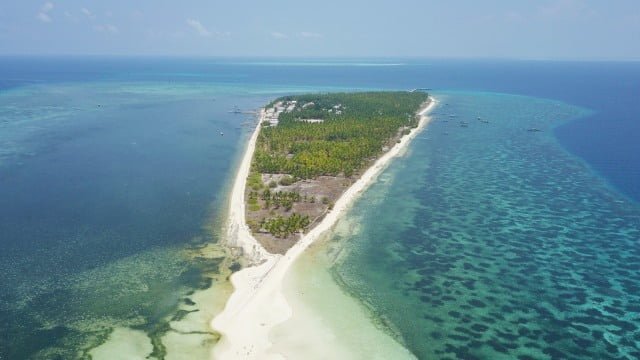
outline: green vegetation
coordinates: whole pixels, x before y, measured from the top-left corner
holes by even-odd
[[[247,182],[247,186],[252,189],[252,190],[257,191],[263,188],[264,185],[262,181],[262,177],[260,173],[256,172],[251,172],[248,177]]]
[[[399,135],[418,125],[418,118],[414,115],[428,95],[421,92],[365,92],[363,93],[342,93],[289,96],[278,99],[270,104],[272,106],[281,101],[298,101],[294,111],[280,113],[278,126],[262,128],[259,136],[254,157],[253,170],[262,173],[282,173],[289,174],[299,179],[307,179],[322,175],[339,175],[350,176],[366,167],[369,161],[382,153],[382,148]],[[303,119],[319,119],[323,122],[307,123]]]
[[[256,198],[249,198],[248,202],[248,206],[250,211],[257,211],[261,208],[260,207]]]
[[[250,191],[248,195],[248,200],[249,208],[252,212],[261,209],[257,199],[263,200],[265,210],[274,209],[274,210],[282,208],[286,211],[290,211],[295,203],[304,201],[305,202],[307,201],[307,197],[301,196],[299,192],[272,191],[268,188],[259,194],[257,191]]]
[[[294,233],[306,229],[310,223],[308,216],[303,216],[294,213],[289,217],[278,216],[272,219],[263,219],[260,226],[275,236],[285,238]]]
[[[288,186],[294,183],[295,180],[294,179],[292,176],[285,176],[280,180],[279,184],[283,186]]]
[[[277,208],[283,207],[286,211],[290,211],[292,207],[294,202],[300,202],[302,198],[298,192],[271,192],[268,188],[262,193],[261,198],[265,203],[265,209],[269,209],[273,206],[274,209],[279,209]]]
[[[253,231],[265,231],[278,238],[286,238],[307,228],[311,222],[309,216],[291,211],[295,203],[306,202],[331,210],[335,204],[329,197],[301,196],[299,192],[275,191],[278,185],[289,186],[303,179],[312,179],[322,175],[350,177],[363,170],[388,147],[394,144],[401,136],[409,134],[418,124],[416,113],[429,96],[424,92],[363,92],[357,93],[313,94],[281,97],[267,105],[267,109],[275,108],[279,114],[277,126],[266,126],[269,122],[264,122],[257,141],[252,164],[252,171],[247,179],[248,195],[248,210],[253,211],[266,210],[270,215],[250,221]],[[277,181],[272,180],[264,185],[261,174],[273,174],[286,174]]]

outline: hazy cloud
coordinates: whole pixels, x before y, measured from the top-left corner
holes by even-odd
[[[46,13],[41,12],[37,14],[37,17],[40,21],[48,23],[52,21],[51,17]]]
[[[212,36],[212,34],[200,21],[193,19],[187,19],[186,21],[188,25],[194,29],[199,35],[204,37],[208,37]]]
[[[54,8],[54,4],[51,2],[47,2],[43,4],[38,13],[37,16],[38,19],[43,22],[48,23],[52,21],[52,19],[49,14],[50,11]]]
[[[105,33],[117,34],[119,31],[119,29],[114,25],[110,24],[107,24],[103,25],[98,25],[94,26],[94,30]]]
[[[95,17],[95,16],[91,11],[86,8],[82,8],[81,11],[87,18],[94,19]]]
[[[280,32],[271,32],[271,36],[274,38],[279,39],[285,39],[289,37],[285,34]]]

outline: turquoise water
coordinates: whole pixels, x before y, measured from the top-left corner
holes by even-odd
[[[197,291],[220,283],[231,264],[216,244],[230,179],[253,119],[250,115],[229,115],[230,108],[255,109],[278,95],[311,91],[430,88],[509,93],[560,100],[566,103],[490,94],[437,92],[444,99],[438,121],[416,141],[411,156],[397,162],[365,198],[364,206],[354,210],[363,232],[354,237],[352,254],[338,266],[346,288],[370,300],[378,314],[401,325],[407,345],[418,354],[432,354],[446,347],[451,354],[466,348],[488,358],[501,354],[492,345],[504,346],[517,330],[509,320],[496,320],[483,312],[510,314],[504,306],[533,309],[521,316],[526,325],[538,338],[535,346],[562,348],[548,337],[552,330],[563,335],[562,347],[580,342],[583,357],[607,357],[611,346],[629,355],[639,335],[629,325],[639,312],[631,305],[637,256],[629,239],[637,238],[637,208],[628,199],[640,200],[640,141],[639,102],[640,66],[636,63],[600,63],[436,60],[424,59],[230,59],[58,57],[0,57],[0,323],[0,359],[86,358],[90,348],[104,342],[115,329],[132,328],[136,337],[153,339],[156,359],[176,341],[186,346],[216,339],[203,322],[198,339],[179,340],[176,321],[196,317],[219,298]],[[515,121],[546,129],[537,133],[503,127]],[[472,320],[491,325],[491,330],[468,333]],[[456,119],[444,122],[452,112],[470,123],[468,128],[460,128]],[[455,336],[477,337],[486,343],[479,345]],[[546,127],[576,117],[551,131]],[[568,285],[568,275],[574,283],[569,291],[557,288]],[[486,308],[468,304],[477,297]],[[584,317],[580,317],[578,302],[584,302]],[[484,116],[490,123],[477,123],[476,116]],[[559,143],[585,162],[563,151]],[[524,335],[513,342],[530,341]],[[411,313],[422,314],[418,322]]]
[[[447,92],[436,94],[441,103],[434,112],[434,121],[412,145],[409,156],[397,161],[358,202],[349,215],[359,224],[350,235],[334,239],[331,248],[345,249],[332,270],[349,291],[369,304],[373,311],[395,329],[411,351],[422,359],[448,358],[481,359],[512,358],[526,359],[563,358],[640,358],[640,207],[614,190],[581,161],[564,150],[553,135],[553,128],[566,122],[590,115],[592,111],[556,101],[529,97],[484,93]],[[460,121],[468,122],[468,127],[460,127]],[[541,132],[529,132],[529,128],[539,128]]]

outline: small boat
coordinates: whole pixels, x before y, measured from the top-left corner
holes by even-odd
[[[542,131],[541,129],[537,128],[530,128],[526,131],[531,132],[538,132]]]
[[[459,125],[461,126],[459,127],[468,127],[468,123],[463,121],[461,121]]]
[[[223,136],[224,136],[224,134],[221,130],[220,132],[220,135]]]
[[[241,114],[243,112],[236,106],[232,109],[234,110],[229,111],[229,113],[237,114]]]

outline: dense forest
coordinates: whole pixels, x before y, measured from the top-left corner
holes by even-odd
[[[279,104],[295,104],[290,111],[284,111],[279,116],[277,127],[265,124],[259,136],[254,157],[253,169],[260,173],[284,173],[293,175],[296,179],[308,179],[323,175],[339,175],[350,176],[366,167],[369,161],[379,155],[392,139],[399,134],[417,126],[418,120],[416,113],[422,103],[426,101],[428,94],[421,92],[365,92],[353,93],[312,94],[282,97],[272,102],[270,108]],[[314,119],[312,123],[304,120]]]

